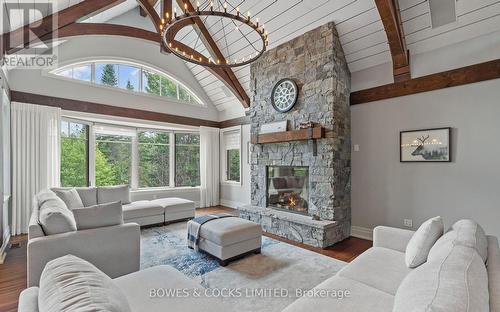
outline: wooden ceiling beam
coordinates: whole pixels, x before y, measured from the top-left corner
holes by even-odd
[[[433,74],[413,79],[354,92],[350,96],[350,104],[354,105],[403,96],[457,86],[494,79],[500,79],[500,59],[477,64],[447,71]]]
[[[216,68],[217,75],[232,91],[245,108],[250,107],[250,100],[244,89],[231,68]],[[220,60],[221,64],[225,62],[225,58],[211,35],[201,19],[197,17],[193,19],[195,24],[193,26],[202,40],[202,41],[214,60]],[[179,6],[183,9],[186,4],[188,11],[193,12],[196,10],[189,0],[176,0]]]
[[[148,14],[140,5],[139,7],[140,15],[143,17],[147,17],[148,15]],[[148,0],[149,4],[154,8],[157,4],[160,1],[158,0]]]
[[[117,5],[126,0],[86,0],[51,15],[44,17],[41,21],[37,21],[19,28],[3,35],[1,40],[2,46],[2,54],[9,54],[20,50],[21,47],[26,48],[31,44],[40,42],[40,38],[46,38],[49,36],[56,36],[56,31],[61,28],[76,22],[82,18],[94,15]]]
[[[393,63],[393,71],[394,81],[397,82],[403,81],[411,79],[410,64],[410,58],[408,50],[407,50],[400,12],[397,0],[375,0],[376,5],[382,20],[387,36]]]
[[[121,36],[139,39],[153,42],[157,44],[161,44],[161,39],[158,35],[158,33],[139,28],[129,26],[103,23],[74,23],[59,29],[58,34],[59,38],[89,35],[98,35]],[[47,37],[46,40],[48,41],[51,39]]]

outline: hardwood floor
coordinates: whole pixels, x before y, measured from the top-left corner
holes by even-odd
[[[0,312],[12,312],[17,311],[18,299],[20,292],[26,288],[26,250],[27,236],[23,235],[15,237],[10,242],[14,244],[19,243],[19,247],[10,249],[7,254],[4,264],[0,266]],[[352,237],[345,240],[326,249],[316,248],[282,238],[272,234],[264,233],[264,235],[272,238],[331,257],[343,261],[349,262],[366,250],[372,246],[372,242],[365,240]],[[201,215],[219,213],[232,213],[237,215],[237,210],[221,206],[207,208],[197,209],[196,214]]]

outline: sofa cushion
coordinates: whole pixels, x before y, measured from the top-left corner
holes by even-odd
[[[447,256],[437,261],[429,261],[414,270],[404,279],[395,296],[394,312],[418,312],[423,311],[457,312],[461,311],[468,312],[489,312],[488,278],[485,266],[481,258],[474,249],[457,245],[448,252]]]
[[[426,262],[430,250],[434,244],[443,234],[444,230],[444,226],[442,218],[438,216],[425,221],[414,234],[406,247],[405,258],[406,265],[410,268],[414,268]]]
[[[223,308],[221,304],[221,298],[206,298],[204,290],[199,283],[194,280],[189,278],[174,268],[169,266],[162,265],[149,268],[123,276],[114,279],[113,281],[127,297],[132,311],[163,312],[173,311],[192,312],[211,312],[234,311],[234,306]],[[166,292],[174,290],[186,290],[190,292],[191,296],[187,298],[170,296]],[[150,290],[165,290],[165,293],[158,292],[156,297],[153,291],[150,297]],[[192,294],[196,289],[201,296],[194,298]]]
[[[440,259],[448,254],[448,253],[455,245],[459,245],[475,249],[484,261],[485,263],[487,259],[487,240],[483,229],[473,220],[465,220],[465,219],[456,222],[447,233],[444,234],[435,244],[429,253],[429,259]]]
[[[120,201],[116,202],[91,206],[89,207],[74,209],[71,211],[73,212],[78,230],[82,230],[101,227],[109,226],[118,225],[123,223],[123,215],[122,206]]]
[[[386,248],[380,247],[372,247],[352,261],[349,265],[345,266],[337,275],[355,280],[389,294],[394,295],[402,281],[411,271],[405,264],[405,254],[401,252]]]
[[[97,188],[93,187],[77,187],[76,190],[80,196],[81,199],[84,205],[84,207],[88,207],[90,206],[97,205]]]
[[[203,224],[200,229],[199,233],[200,237],[208,240],[220,246],[225,246],[262,236],[262,230],[260,225],[251,221],[235,217],[228,217],[226,218],[216,219]]]
[[[71,312],[97,311],[124,312],[131,311],[127,299],[121,291],[108,276],[99,270],[93,265],[86,261],[71,255],[67,255],[48,262],[43,271],[40,280],[38,304],[40,312]]]
[[[130,190],[128,185],[121,185],[117,186],[113,186],[99,187],[97,190],[97,203],[99,204],[113,202],[120,201],[124,204],[128,204],[131,202],[130,195]]]
[[[36,199],[39,207],[45,202],[48,200],[52,199],[57,198],[57,196],[52,190],[46,189],[41,191],[36,195]]]
[[[58,189],[54,188],[53,190],[56,195],[63,200],[66,205],[69,209],[80,208],[84,207],[84,205],[80,197],[78,192],[73,188],[67,189]]]
[[[341,311],[352,312],[356,311],[365,312],[385,312],[392,311],[394,296],[359,282],[343,277],[337,275],[326,280],[313,289],[318,290],[323,289],[327,291],[341,291],[348,290],[351,294],[345,298],[339,298],[304,297],[295,301],[282,311],[284,312],[302,312],[306,311],[325,312],[343,312]]]
[[[123,205],[123,219],[126,220],[143,217],[150,216],[154,216],[164,214],[164,208],[159,205],[153,203],[150,201],[144,200],[142,201],[138,201],[132,202],[128,204]]]
[[[39,214],[39,222],[43,230],[46,235],[51,235],[68,232],[75,231],[77,230],[76,224],[73,213],[68,209],[63,201],[58,197],[54,194],[54,198],[46,199],[40,207]]]
[[[171,212],[177,212],[189,210],[194,210],[195,208],[194,202],[192,201],[180,198],[174,198],[163,198],[152,200],[151,202],[159,205],[165,208],[166,213]]]

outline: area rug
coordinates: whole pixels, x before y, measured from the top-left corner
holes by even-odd
[[[232,296],[222,299],[227,304],[234,304],[237,311],[281,311],[296,299],[297,289],[310,289],[337,273],[346,263],[314,252],[263,236],[262,253],[257,255],[251,255],[231,263],[225,267],[221,267],[216,260],[205,254],[186,248],[186,221],[165,226],[143,229],[141,233],[141,269],[159,265],[170,265],[190,278],[200,283],[203,287],[211,289],[239,289],[244,295],[238,298]]]

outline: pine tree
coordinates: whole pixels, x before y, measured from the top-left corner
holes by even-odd
[[[127,81],[126,89],[132,91],[134,90],[134,86],[132,85],[130,80]]]
[[[103,69],[103,70],[101,78],[101,82],[105,85],[111,86],[115,87],[118,86],[118,80],[115,69],[114,65],[110,64],[106,64]]]

